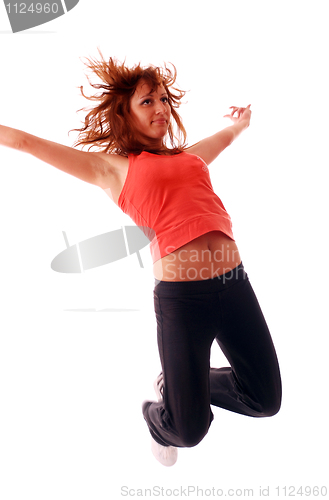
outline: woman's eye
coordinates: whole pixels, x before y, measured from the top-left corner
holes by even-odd
[[[142,102],[142,105],[150,105],[148,104],[152,103],[152,100],[151,99],[147,99]],[[161,97],[161,102],[164,102],[162,103],[167,104],[169,101],[168,97],[163,97],[162,99]]]

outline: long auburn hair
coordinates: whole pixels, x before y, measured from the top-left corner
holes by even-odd
[[[173,87],[176,80],[177,72],[174,64],[172,70],[165,65],[164,68],[150,66],[143,68],[140,63],[131,68],[126,67],[124,63],[120,63],[111,57],[107,63],[99,50],[101,60],[87,59],[86,65],[102,82],[92,84],[88,76],[88,81],[93,88],[102,91],[91,96],[86,96],[81,85],[81,93],[85,98],[93,102],[98,101],[97,106],[90,108],[84,108],[78,111],[89,111],[84,120],[84,126],[80,129],[74,129],[80,133],[74,146],[82,145],[82,147],[89,145],[89,150],[95,146],[100,151],[118,154],[122,156],[128,156],[128,154],[139,154],[143,151],[147,151],[160,154],[176,154],[182,152],[186,146],[187,135],[181,119],[176,110],[180,105],[182,99],[186,92]],[[159,85],[163,86],[168,95],[168,100],[171,110],[171,117],[167,136],[163,138],[161,148],[153,148],[151,139],[147,145],[147,140],[142,142],[130,116],[130,99],[134,93],[138,84],[141,79],[145,80],[151,87],[153,92]],[[173,121],[177,124],[174,132]],[[171,147],[166,146],[167,138]]]

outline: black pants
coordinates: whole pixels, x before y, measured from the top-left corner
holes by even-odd
[[[210,404],[241,414],[256,417],[272,416],[279,411],[281,403],[281,378],[276,354],[268,328],[242,263],[237,268],[217,278],[199,281],[173,282],[157,281],[154,290],[154,297],[158,336],[158,344],[164,379],[164,401],[156,403],[147,401],[143,405],[143,414],[153,438],[163,446],[190,447],[199,443],[208,431],[213,417]],[[216,369],[210,367],[210,349],[215,338],[231,366]]]

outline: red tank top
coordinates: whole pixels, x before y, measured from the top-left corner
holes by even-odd
[[[126,179],[118,200],[118,206],[134,221],[136,225],[152,229],[153,237],[150,247],[153,263],[194,239],[210,231],[217,230],[221,231],[234,240],[232,229],[231,219],[218,196],[214,193],[206,163],[198,156],[184,152],[176,155],[157,155],[145,151],[139,155],[129,155],[129,166]]]

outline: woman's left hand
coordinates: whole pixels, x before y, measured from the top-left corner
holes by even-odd
[[[245,120],[248,122],[248,126],[249,125],[251,117],[251,111],[250,109],[251,105],[249,104],[246,108],[240,107],[231,106],[230,109],[232,109],[232,113],[228,115],[224,115],[224,117],[228,117],[229,118],[235,123],[237,123]],[[236,114],[238,116],[233,116]]]

